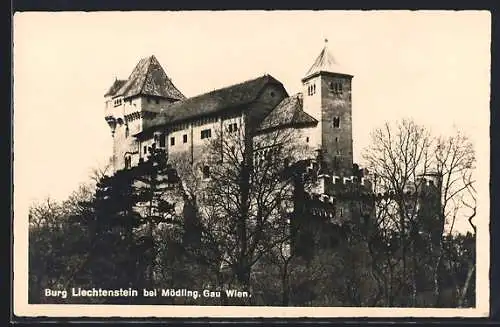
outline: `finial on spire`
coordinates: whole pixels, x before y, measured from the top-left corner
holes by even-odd
[[[326,47],[326,44],[327,46],[328,40],[326,37],[324,40],[325,44]]]

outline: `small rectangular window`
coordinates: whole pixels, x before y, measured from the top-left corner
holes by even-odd
[[[163,134],[161,134],[160,137],[159,142],[159,146],[162,148],[166,147],[165,146],[165,140],[166,136]]]
[[[170,145],[173,146],[175,145],[175,137],[171,137],[170,140]]]
[[[208,166],[204,166],[203,169],[203,178],[207,179],[208,178],[210,177],[210,167]]]
[[[309,137],[306,137],[306,142],[309,143]]]
[[[184,133],[183,138],[183,143],[187,143],[188,138],[186,133],[185,135]]]
[[[211,136],[211,129],[205,129],[207,130],[202,130],[201,133],[201,139],[210,138]]]
[[[147,154],[147,146],[143,146],[143,154]]]

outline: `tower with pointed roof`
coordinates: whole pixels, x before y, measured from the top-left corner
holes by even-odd
[[[137,164],[137,154],[141,151],[139,144],[134,136],[142,132],[148,120],[152,119],[167,105],[186,98],[174,85],[154,55],[152,55],[139,61],[127,80],[116,79],[105,95],[105,119],[109,126],[113,137],[113,165],[115,171],[124,167],[130,167]]]
[[[281,145],[276,143],[276,131],[283,131],[285,135],[291,135],[299,150],[289,154],[283,164],[287,171],[301,170],[292,187],[293,213],[290,222],[298,240],[304,232],[305,239],[310,241],[313,234],[319,235],[317,239],[330,238],[332,224],[336,226],[350,220],[361,221],[373,213],[371,201],[371,183],[353,163],[351,84],[353,76],[341,67],[330,52],[325,41],[325,46],[303,78],[303,92],[290,96],[281,82],[268,74],[188,98],[177,89],[154,56],[141,59],[127,80],[115,79],[105,96],[106,103],[105,118],[113,136],[113,152],[114,170],[133,169],[142,161],[148,160],[149,150],[156,147],[164,150],[169,162],[191,166],[202,183],[211,179],[211,168],[222,163],[226,154],[221,148],[220,156],[207,156],[206,145],[217,136],[231,140],[241,136],[246,150],[242,152],[255,164],[266,162]],[[301,184],[305,174],[313,183],[306,188]],[[176,201],[179,216],[183,213],[182,200]]]
[[[322,154],[325,169],[331,174],[342,176],[352,176],[353,160],[352,119],[351,84],[353,76],[340,66],[329,50],[328,41],[325,39],[325,45],[313,64],[306,73],[302,80],[303,86],[304,111],[314,118],[319,122],[312,133],[311,140],[312,145]]]

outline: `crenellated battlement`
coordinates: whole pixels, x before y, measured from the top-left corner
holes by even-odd
[[[370,194],[372,191],[372,184],[370,179],[366,177],[361,177],[353,175],[349,176],[339,176],[335,175],[331,176],[327,174],[319,174],[316,179],[315,186],[314,188],[318,193],[323,194],[339,195],[344,194],[357,193]]]

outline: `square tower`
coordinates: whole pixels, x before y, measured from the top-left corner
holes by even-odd
[[[111,129],[113,140],[113,161],[114,171],[133,166],[137,164],[139,159],[140,147],[135,136],[143,131],[145,120],[152,119],[160,112],[162,108],[174,102],[187,99],[174,85],[154,55],[152,55],[139,61],[127,80],[116,80],[105,95],[105,119]],[[159,139],[160,143],[166,140]]]
[[[302,80],[303,84],[304,111],[319,121],[313,133],[312,144],[317,150],[321,152],[325,167],[330,173],[341,176],[352,176],[353,158],[351,88],[353,75],[348,73],[338,65],[335,59],[329,51],[325,39],[325,46]]]

